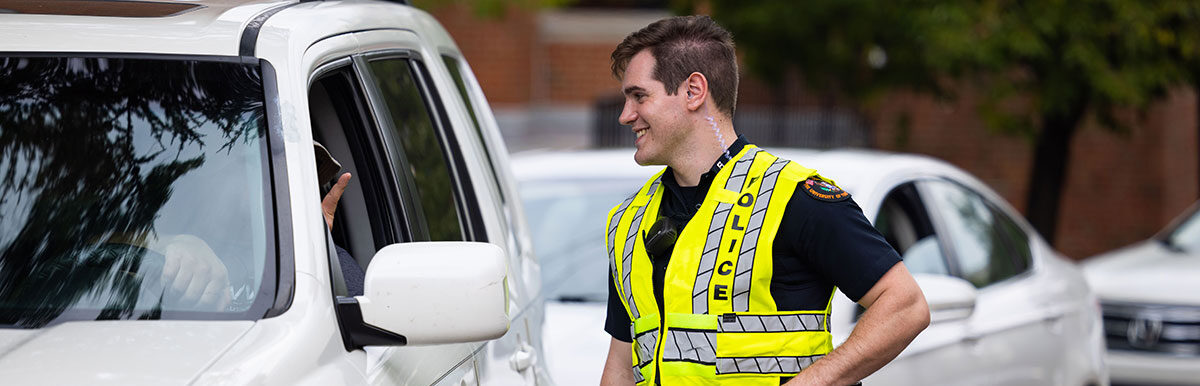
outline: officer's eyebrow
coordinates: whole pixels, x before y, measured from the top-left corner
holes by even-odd
[[[629,86],[623,89],[624,96],[625,95],[630,95],[636,92],[644,92],[646,91],[642,88],[638,86]]]

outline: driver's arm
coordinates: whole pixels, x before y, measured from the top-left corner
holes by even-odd
[[[163,256],[163,265],[160,272],[143,272],[143,278],[153,285],[161,285],[165,296],[173,305],[204,310],[224,311],[232,301],[232,294],[227,267],[203,239],[193,235],[185,234],[161,237],[150,231],[133,233],[121,233],[109,235],[103,242],[109,244],[123,244],[145,249]]]
[[[178,304],[185,306],[193,306],[199,309],[222,311],[226,309],[232,300],[228,269],[216,255],[204,240],[192,235],[177,235],[160,240],[149,248],[165,256],[164,264],[160,277],[165,292],[178,300]]]

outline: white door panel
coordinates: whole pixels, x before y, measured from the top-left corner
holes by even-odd
[[[478,374],[476,370],[477,362],[476,358],[474,357],[457,367],[452,371],[443,376],[434,386],[475,386],[479,385],[479,381]]]
[[[531,320],[534,315],[531,310],[520,315],[513,321],[507,334],[498,340],[492,341],[481,354],[481,358],[478,368],[481,385],[522,386],[548,386],[553,385],[545,371],[543,353],[540,345],[540,332],[531,339]]]
[[[473,357],[480,344],[476,343],[460,344],[413,347],[367,347],[368,377],[372,385],[431,385],[443,378],[458,379],[465,375],[468,368],[473,368]]]
[[[486,101],[469,67],[453,46],[439,47],[441,58],[430,66],[443,65],[449,70],[446,77],[435,76],[435,82],[444,95],[461,96],[446,100],[462,110],[460,117],[469,118],[468,111],[475,111],[474,118],[454,122],[459,139],[469,137],[477,142],[468,156],[473,159],[472,181],[478,189],[494,189],[496,194],[487,195],[488,202],[481,202],[480,208],[485,212],[490,242],[505,248],[508,257],[509,311],[511,316],[510,331],[503,337],[489,345],[478,368],[478,376],[484,385],[551,385],[544,373],[541,345],[542,304],[539,297],[541,273],[539,264],[532,256],[527,234],[528,230],[519,214],[520,202],[507,167],[507,151],[504,147]]]
[[[1007,281],[991,285],[980,291],[975,310],[969,321],[969,341],[972,336],[974,343],[968,343],[968,351],[973,354],[981,384],[985,383],[997,385],[1052,385],[1055,369],[1059,368],[1063,353],[1063,337],[1061,328],[1055,328],[1055,321],[1038,300],[1039,294],[1037,281],[1029,276],[1019,276]]]
[[[933,323],[924,331],[893,361],[863,381],[863,384],[896,386],[907,385],[970,385],[966,382],[973,371],[968,364],[972,360],[963,342],[966,331],[965,319]]]

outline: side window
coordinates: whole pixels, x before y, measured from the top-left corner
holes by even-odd
[[[1028,234],[1010,217],[1003,211],[995,207],[989,205],[998,221],[998,228],[1003,236],[1005,237],[1011,253],[1013,253],[1015,267],[1018,272],[1022,272],[1028,270],[1032,264],[1032,254],[1030,250],[1030,239]]]
[[[1017,275],[1027,269],[1027,264],[1019,265],[1018,261],[1028,261],[1013,246],[1006,221],[1013,226],[1011,220],[1002,216],[980,195],[960,185],[941,180],[923,182],[928,204],[933,207],[942,222],[940,229],[945,232],[961,277],[981,288]],[[1028,240],[1025,239],[1024,254],[1028,256]]]
[[[331,231],[332,241],[330,256],[335,292],[338,296],[354,295],[357,290],[347,290],[346,281],[361,283],[362,270],[367,266],[377,250],[387,245],[408,239],[408,231],[400,220],[402,209],[397,203],[400,196],[382,159],[379,142],[360,83],[347,60],[344,66],[326,71],[309,86],[309,106],[314,140],[322,145],[342,166],[339,174],[349,172],[353,176],[338,204]],[[336,178],[319,182],[321,196],[328,192]],[[352,260],[338,257],[335,247],[343,249]]]
[[[456,184],[451,166],[453,162],[444,145],[447,141],[444,131],[439,130],[435,116],[422,90],[422,79],[416,61],[402,58],[368,60],[367,66],[386,111],[383,115],[390,119],[383,131],[392,155],[397,178],[410,180],[414,188],[409,191],[409,198],[419,219],[409,219],[421,222],[425,225],[428,239],[434,241],[466,241],[465,234],[463,211],[458,203],[465,203],[458,189],[464,188]]]
[[[948,266],[929,216],[913,183],[907,183],[892,190],[884,200],[874,224],[888,243],[901,255],[906,266],[913,273],[949,274]]]
[[[470,115],[473,126],[474,132],[482,146],[484,151],[484,156],[487,161],[489,168],[489,173],[497,188],[497,192],[502,202],[506,202],[506,198],[501,184],[497,175],[491,152],[488,146],[488,142],[484,134],[476,112],[476,104],[472,102],[471,94],[468,90],[466,81],[463,75],[464,68],[460,60],[450,56],[444,55],[442,57],[444,63],[455,83],[457,92],[450,93],[460,98]]]

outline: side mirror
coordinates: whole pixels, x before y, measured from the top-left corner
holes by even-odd
[[[914,274],[914,278],[922,290],[930,309],[932,323],[964,319],[972,314],[975,304],[978,291],[972,284],[960,278],[945,275],[927,274]]]
[[[500,337],[507,332],[509,324],[506,277],[507,269],[504,253],[497,245],[475,242],[412,242],[386,246],[375,254],[365,274],[363,296],[338,298],[338,315],[347,349],[371,345],[419,345],[484,341]]]

